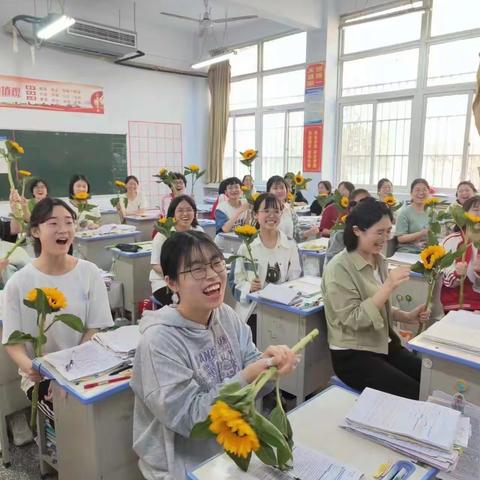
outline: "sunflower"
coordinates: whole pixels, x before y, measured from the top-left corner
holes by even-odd
[[[222,401],[217,401],[213,406],[210,413],[210,418],[212,422],[209,427],[210,431],[216,435],[217,442],[229,453],[245,458],[252,452],[260,449],[260,443],[256,433],[247,421],[243,419],[240,412],[231,408],[229,405]]]
[[[161,177],[166,175],[168,171],[166,168],[161,168],[159,171],[159,176],[161,176]]]
[[[248,149],[243,152],[240,152],[240,153],[244,160],[251,160],[256,157],[257,153],[257,150],[253,149]]]
[[[195,173],[199,172],[200,168],[199,166],[195,164],[190,164],[192,165],[188,165],[186,168],[192,172]]]
[[[287,197],[287,201],[289,202],[293,202],[295,197],[292,192],[288,192]]]
[[[344,196],[342,196],[340,200],[340,206],[345,209],[346,208],[347,208],[349,204],[349,200],[348,197]]]
[[[57,311],[63,309],[67,307],[67,302],[66,298],[62,292],[56,288],[42,287],[44,288],[40,288],[47,298],[49,305],[53,311]],[[37,295],[37,289],[34,288],[28,292],[26,300],[31,302],[35,302]]]
[[[447,252],[442,246],[438,245],[432,245],[427,247],[421,251],[420,256],[422,263],[425,269],[430,270],[434,268],[438,260],[445,256]]]
[[[256,235],[257,235],[257,229],[254,225],[244,224],[246,225],[236,226],[234,230],[237,235],[241,236],[252,237]]]
[[[427,198],[424,202],[424,206],[426,207],[438,204],[439,202],[440,204],[440,199],[436,197],[429,197],[431,198]]]
[[[24,153],[24,149],[18,143],[14,141],[10,141],[8,142],[10,146],[10,147],[17,151],[17,153],[22,154]]]
[[[303,176],[303,175],[300,174],[300,171],[298,174],[294,176],[294,181],[297,186],[300,186],[304,184],[305,180]]]
[[[348,215],[344,214],[346,215],[344,215],[340,217],[340,221],[341,223],[345,223],[348,217]]]
[[[173,223],[177,222],[176,221],[176,219],[172,217],[163,217],[158,220],[158,222],[159,224],[164,225],[170,220]]]
[[[75,200],[84,201],[89,199],[90,197],[89,193],[87,192],[80,192],[76,194],[75,193],[74,198]]]
[[[249,191],[251,189],[247,186],[243,185],[242,184],[241,189],[244,193],[245,192]]]
[[[388,205],[389,206],[394,206],[398,203],[397,202],[396,198],[392,195],[388,195],[384,197],[384,203]]]
[[[33,174],[29,171],[25,170],[18,170],[18,174],[24,177],[28,177],[32,175]]]
[[[472,213],[467,212],[463,215],[465,215],[465,219],[466,218],[473,223],[479,223],[480,221],[480,216],[478,216]]]
[[[260,193],[258,192],[254,192],[256,193],[252,193],[251,196],[253,202],[255,202],[260,195]]]
[[[125,188],[126,184],[124,182],[120,181],[116,180],[118,181],[115,181],[115,185],[120,188]]]

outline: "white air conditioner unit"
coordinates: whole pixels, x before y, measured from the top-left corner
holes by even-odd
[[[75,23],[71,26],[47,40],[42,42],[43,45],[76,51],[82,53],[112,57],[117,59],[130,54],[137,52],[137,36],[136,32],[100,24],[75,18]],[[35,41],[35,28],[22,28],[22,36],[31,41]],[[11,34],[13,30],[11,21],[5,25],[5,30]]]

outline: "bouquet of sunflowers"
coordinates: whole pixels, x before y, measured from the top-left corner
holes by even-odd
[[[206,169],[202,170],[201,171],[199,166],[195,164],[191,164],[189,165],[184,167],[184,176],[186,177],[189,175],[193,176],[192,177],[191,190],[192,197],[194,190],[194,186],[197,180],[206,173]]]
[[[81,319],[75,315],[69,314],[61,314],[55,315],[47,325],[47,317],[51,314],[56,313],[67,307],[67,300],[62,292],[55,288],[43,287],[32,289],[23,301],[24,305],[36,311],[38,332],[36,336],[17,330],[10,335],[8,340],[7,345],[12,345],[30,343],[32,344],[35,358],[40,358],[43,354],[43,347],[47,342],[47,332],[56,322],[61,322],[78,332],[83,333],[85,328]],[[31,422],[32,430],[36,425],[36,418],[38,402],[39,383],[35,383],[32,395]]]
[[[270,367],[267,371],[263,372],[250,384],[243,387],[237,382],[228,384],[222,387],[212,406],[209,414],[206,420],[195,425],[191,433],[192,438],[214,438],[223,448],[225,452],[243,471],[247,472],[253,452],[264,463],[285,472],[293,467],[292,462],[293,434],[291,426],[283,408],[281,401],[278,377],[276,384],[276,398],[277,404],[267,419],[255,409],[255,398],[264,385],[275,377],[277,371],[276,367]],[[315,329],[291,348],[297,354],[320,333]]]
[[[453,264],[456,259],[462,256],[465,250],[464,244],[455,252],[447,252],[444,247],[439,244],[439,235],[441,231],[441,221],[451,217],[448,213],[438,208],[446,203],[436,198],[430,198],[425,201],[425,208],[428,213],[428,231],[427,244],[420,254],[421,260],[415,263],[411,268],[412,272],[422,273],[428,285],[426,304],[427,309],[431,309],[433,293],[439,277],[442,271]],[[417,334],[423,331],[425,324],[421,324]]]

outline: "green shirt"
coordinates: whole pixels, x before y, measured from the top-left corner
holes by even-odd
[[[410,205],[406,205],[399,210],[399,212],[395,226],[395,234],[397,237],[402,235],[416,233],[428,227],[428,215],[423,211],[420,212]],[[398,245],[397,251],[401,252],[416,253],[420,253],[422,247],[419,242],[412,242],[410,243],[403,243]]]
[[[374,271],[372,267],[359,253],[343,250],[329,262],[323,274],[322,281],[322,289],[328,333],[328,344],[341,348],[387,354],[389,338],[398,345],[399,339],[391,327],[390,323],[393,319],[392,308],[389,300],[380,310],[375,306],[372,297],[380,287],[374,276]],[[387,264],[385,258],[379,254],[377,258],[380,277],[383,281],[387,276]]]

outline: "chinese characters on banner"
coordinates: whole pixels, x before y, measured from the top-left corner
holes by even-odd
[[[77,84],[20,77],[8,76],[0,75],[0,107],[30,109],[48,110],[74,112],[104,114],[103,92],[103,88],[95,85]]]
[[[303,148],[304,152],[303,159],[303,172],[321,172],[322,154],[323,128],[323,123],[318,125],[304,125],[304,144]]]
[[[305,81],[305,106],[304,129],[303,172],[320,172],[322,167],[323,118],[324,102],[325,62],[320,62],[307,65]]]

